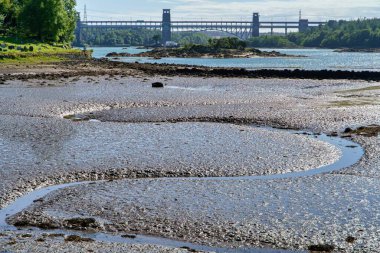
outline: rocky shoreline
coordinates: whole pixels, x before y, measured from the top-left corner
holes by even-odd
[[[353,53],[357,52],[364,53],[380,53],[380,48],[341,48],[343,49],[338,49],[334,50],[334,52],[345,53]]]
[[[276,51],[272,51],[270,52],[252,48],[248,49],[240,49],[242,50],[234,49],[229,49],[212,50],[198,51],[189,49],[181,48],[155,48],[153,50],[136,54],[125,53],[120,53],[112,52],[106,55],[106,57],[148,57],[156,59],[171,57],[178,58],[243,58],[266,57],[306,57],[304,56],[299,56],[283,54]]]
[[[50,69],[53,71],[39,71],[39,65],[12,65],[0,66],[0,72],[4,72],[0,76],[0,85],[5,83],[6,81],[15,80],[42,79],[53,80],[59,78],[64,78],[86,76],[119,75],[124,76],[128,75],[135,76],[139,76],[143,75],[152,76],[160,75],[165,76],[203,77],[239,78],[266,79],[276,78],[279,79],[299,79],[322,80],[352,80],[375,81],[380,81],[380,72],[374,71],[312,70],[294,69],[295,70],[286,69],[282,70],[274,69],[269,69],[249,70],[242,68],[218,68],[198,66],[167,64],[153,64],[147,63],[143,64],[137,63],[127,63],[112,61],[105,59],[94,59],[90,60],[80,60],[68,61],[51,65],[46,64],[41,67]]]

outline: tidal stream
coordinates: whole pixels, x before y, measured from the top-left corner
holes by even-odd
[[[225,177],[188,178],[186,179],[199,180],[236,180],[240,179],[249,180],[277,180],[302,177],[307,177],[319,174],[328,173],[346,168],[358,162],[364,154],[364,150],[357,144],[347,139],[328,136],[324,134],[317,135],[308,133],[290,130],[280,130],[272,129],[272,131],[289,131],[293,134],[304,134],[311,138],[315,138],[333,145],[342,151],[342,155],[339,160],[332,164],[306,171],[282,174],[259,176]],[[150,244],[176,248],[184,247],[200,251],[210,251],[224,253],[236,252],[241,253],[279,253],[284,252],[293,253],[306,251],[300,251],[284,250],[265,248],[243,248],[235,249],[204,246],[191,243],[157,237],[141,235],[137,235],[133,239],[105,233],[93,233],[63,230],[53,230],[52,233],[62,233],[66,235],[77,235],[103,242],[112,242],[132,244]],[[7,218],[20,212],[33,204],[35,200],[42,198],[52,192],[57,190],[82,184],[87,184],[91,182],[77,182],[72,183],[57,185],[39,189],[32,192],[21,197],[5,208],[0,210],[0,230],[5,231],[14,231],[19,229],[7,223]],[[32,228],[34,231],[38,228]]]

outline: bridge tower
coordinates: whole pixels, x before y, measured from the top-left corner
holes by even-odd
[[[302,19],[302,12],[300,9],[299,14],[299,32],[306,32],[308,30],[309,26],[309,20],[307,19]]]
[[[252,37],[259,37],[260,35],[260,22],[259,13],[253,13],[252,30]]]
[[[300,19],[299,22],[299,32],[306,32],[309,28],[309,20],[307,19]]]
[[[164,45],[167,43],[165,42],[171,41],[171,18],[170,9],[163,9],[162,27],[162,44]]]

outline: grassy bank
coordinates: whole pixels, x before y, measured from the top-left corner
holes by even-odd
[[[83,59],[91,57],[91,51],[84,51],[77,49],[72,48],[68,45],[62,44],[48,44],[30,40],[24,41],[18,39],[6,37],[0,37],[0,63],[29,63],[52,62],[59,62],[67,60],[79,59]]]

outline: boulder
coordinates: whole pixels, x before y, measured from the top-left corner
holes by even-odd
[[[152,83],[152,88],[164,88],[164,84],[160,82],[156,82]]]

